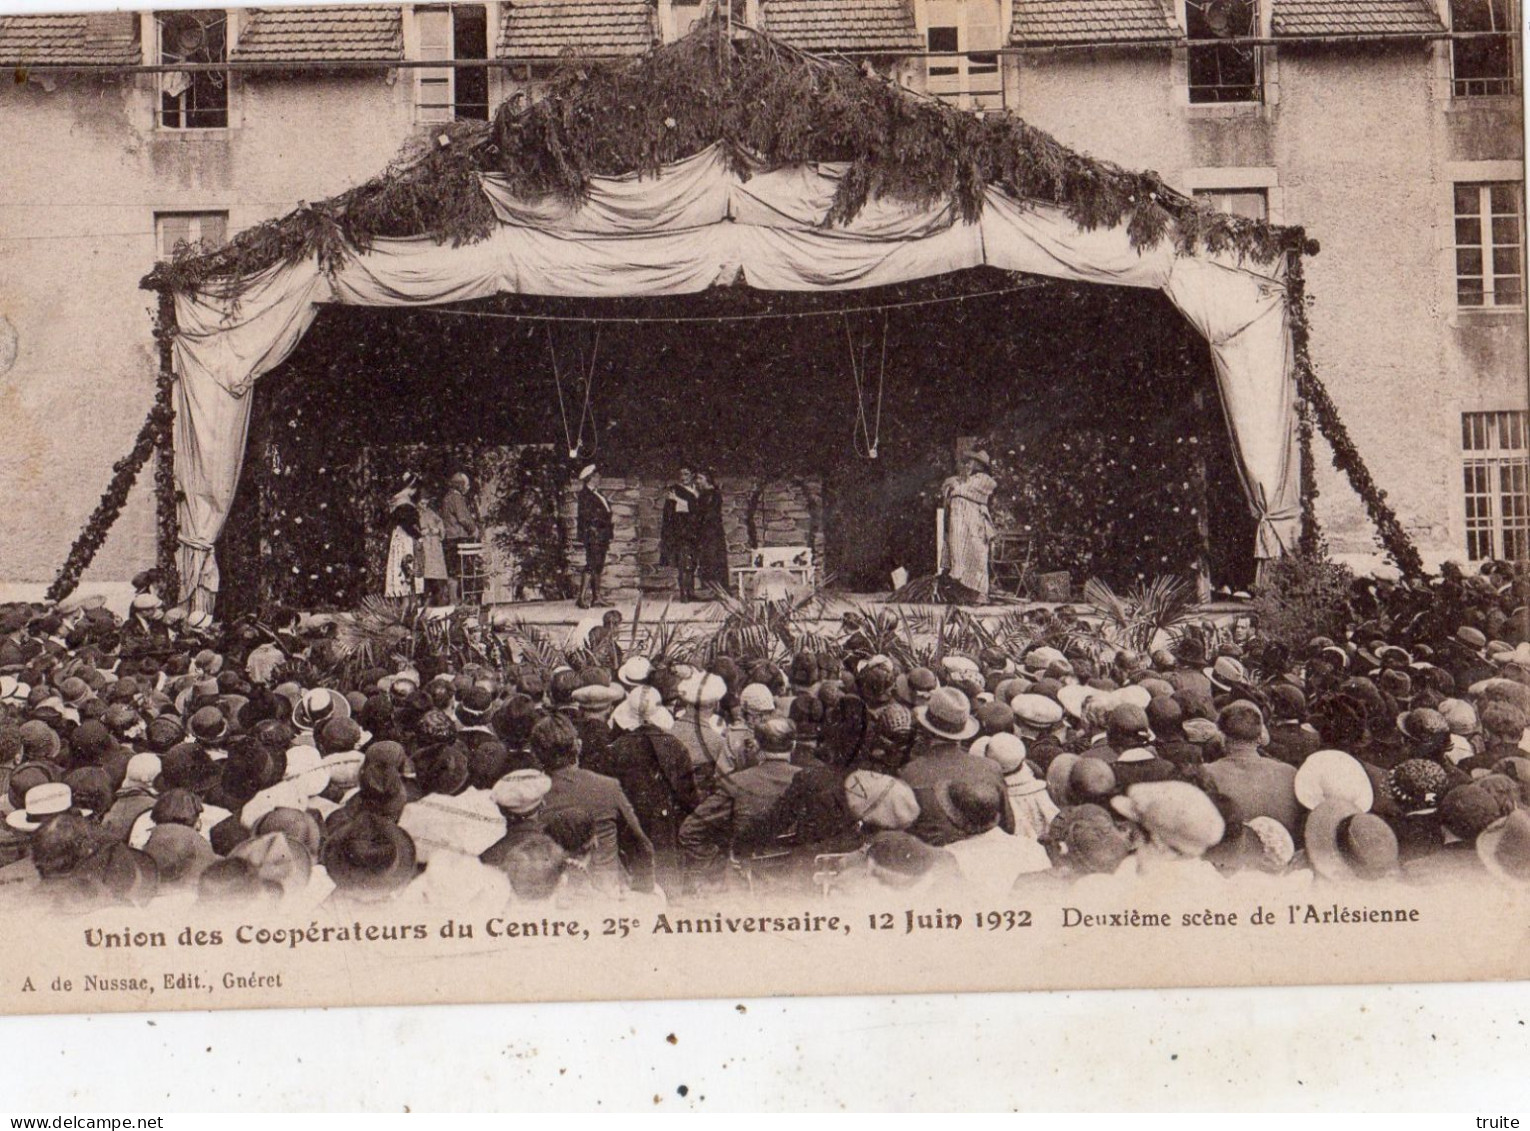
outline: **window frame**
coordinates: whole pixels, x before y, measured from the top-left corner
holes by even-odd
[[[442,125],[461,120],[488,121],[492,110],[492,97],[488,91],[488,67],[483,67],[485,102],[470,104],[482,114],[462,114],[465,104],[459,100],[459,61],[486,62],[489,57],[490,30],[488,4],[450,4],[417,5],[412,11],[415,61],[441,63],[441,67],[420,67],[414,69],[414,115],[417,122],[433,125]],[[459,34],[458,11],[469,7],[474,8],[482,17],[484,24],[484,52],[482,57],[459,54],[457,47]],[[427,45],[425,34],[426,20],[433,17],[445,17],[444,43]],[[431,100],[427,103],[426,86],[440,87],[431,93]],[[427,51],[442,52],[438,57]]]
[[[1216,207],[1218,202],[1217,198],[1227,198],[1240,197],[1257,198],[1262,204],[1261,215],[1252,218],[1269,223],[1271,209],[1270,190],[1267,186],[1211,186],[1192,188],[1192,196],[1214,206],[1217,211],[1227,215],[1240,216],[1244,214],[1225,207]]]
[[[233,125],[233,71],[226,69],[220,72],[160,72],[155,75],[154,130],[168,134],[181,135],[226,131]],[[167,50],[165,41],[168,28],[188,17],[214,17],[203,24],[221,29],[221,58],[204,61],[228,64],[232,45],[233,22],[226,9],[172,9],[149,12],[153,31],[151,52],[154,65],[171,66],[178,62],[197,62],[189,54]],[[167,120],[166,98],[182,99],[209,85],[220,87],[222,92],[221,123],[202,125],[172,124]],[[184,105],[174,112],[182,123],[192,114],[216,114],[218,107],[190,109]],[[189,80],[186,88],[172,95],[167,88],[183,80]]]
[[[1521,180],[1452,181],[1451,211],[1452,215],[1451,239],[1452,261],[1456,310],[1466,312],[1523,310],[1525,306],[1524,186]],[[1510,189],[1515,208],[1516,244],[1498,243],[1494,221],[1510,215],[1493,211],[1493,189]],[[1480,303],[1462,301],[1462,278],[1480,280]],[[1501,272],[1497,269],[1498,251],[1511,249],[1515,251],[1516,269],[1515,273]],[[1500,280],[1517,280],[1517,297],[1510,301],[1496,301]],[[1461,268],[1462,253],[1474,252],[1479,256],[1480,273],[1463,275]],[[1460,195],[1463,190],[1476,190],[1477,213],[1460,212]],[[1462,223],[1475,221],[1479,243],[1461,243]]]
[[[1530,554],[1530,411],[1522,409],[1461,412],[1461,452],[1464,548],[1468,561],[1507,560]],[[1510,432],[1509,439],[1519,443],[1504,443],[1504,431]]]
[[[449,65],[454,59],[454,20],[449,5],[415,7],[412,14],[415,25],[415,58],[419,62],[440,61],[445,65],[438,68],[415,68],[414,99],[414,113],[417,121],[430,124],[445,124],[455,120],[455,68]],[[444,19],[445,27],[444,44],[427,47],[425,39],[426,21],[437,17]],[[427,103],[425,95],[427,85],[439,84],[444,85],[445,101]],[[441,50],[446,53],[436,58],[426,53],[431,50]],[[434,116],[436,112],[444,112],[444,116]]]
[[[938,57],[925,56],[925,93],[962,108],[982,111],[1003,110],[1007,103],[1002,62],[1004,4],[999,0],[927,0],[923,6],[924,22],[923,30],[924,46],[928,52],[942,51]],[[955,30],[955,46],[948,49],[935,47],[929,40],[935,31]],[[974,31],[991,30],[993,45],[991,49],[974,50],[971,40]],[[993,11],[993,23],[974,21],[970,17],[980,5]],[[943,15],[949,11],[958,12],[958,23],[934,22],[936,13]]]
[[[1260,45],[1249,46],[1253,73],[1251,81],[1243,84],[1219,84],[1212,86],[1195,83],[1197,60],[1212,56],[1220,59],[1225,52],[1240,52],[1244,49],[1232,44],[1224,45],[1196,41],[1187,45],[1185,53],[1185,97],[1191,107],[1262,107],[1268,103],[1268,72],[1269,61],[1265,48]],[[1180,6],[1187,40],[1204,40],[1213,38],[1210,33],[1198,34],[1195,22],[1208,0],[1181,0]],[[1249,30],[1244,34],[1260,38],[1264,29],[1264,14],[1262,0],[1249,0]],[[1224,88],[1235,90],[1249,90],[1252,97],[1197,97],[1197,91],[1220,90]]]
[[[225,243],[229,237],[229,213],[227,209],[199,209],[170,208],[153,211],[153,224],[157,258],[163,262],[173,258],[176,247],[181,241],[165,246],[165,221],[185,219],[196,225],[194,236],[189,223],[186,242],[193,244],[209,241],[215,246]],[[210,219],[216,219],[222,233],[213,241],[203,229],[203,223]]]
[[[1452,37],[1449,46],[1450,90],[1452,99],[1469,101],[1494,98],[1515,98],[1520,94],[1523,79],[1520,40],[1521,19],[1518,0],[1480,0],[1488,5],[1491,23],[1497,24],[1494,6],[1501,3],[1506,9],[1504,30],[1492,37],[1500,36],[1507,49],[1507,73],[1467,78],[1458,77],[1460,49],[1468,43],[1481,40],[1463,40]],[[1448,0],[1444,6],[1452,33],[1459,31],[1457,5],[1467,0]],[[1482,84],[1481,90],[1469,89],[1474,84]]]

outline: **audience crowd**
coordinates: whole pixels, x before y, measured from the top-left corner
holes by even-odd
[[[1181,635],[1145,652],[1101,647],[1087,637],[937,656],[921,667],[872,653],[852,624],[830,649],[797,652],[783,664],[723,654],[704,664],[661,663],[622,647],[620,632],[599,634],[596,666],[550,668],[528,661],[455,665],[421,656],[371,668],[334,663],[330,629],[304,629],[291,613],[224,626],[139,592],[124,620],[95,599],[0,606],[0,900],[42,900],[55,909],[253,901],[306,911],[388,901],[476,907],[620,900],[687,903],[742,892],[808,897],[883,891],[976,891],[994,900],[1073,885],[1130,885],[1153,873],[1216,884],[1247,879],[1313,889],[1324,885],[1530,883],[1530,634],[1509,572],[1493,565],[1470,577],[1451,570],[1429,581],[1357,583],[1347,630],[1290,648],[1247,631]]]

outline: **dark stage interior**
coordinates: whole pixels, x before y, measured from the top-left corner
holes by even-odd
[[[422,443],[440,451],[442,466],[473,447],[542,444],[559,450],[560,473],[594,456],[606,473],[669,475],[682,462],[735,476],[822,476],[827,569],[846,590],[882,591],[894,565],[917,576],[934,570],[933,511],[958,438],[976,438],[991,451],[1000,483],[994,510],[1031,539],[1034,566],[1127,583],[1136,575],[1188,571],[1204,556],[1214,583],[1242,586],[1252,577],[1253,523],[1236,475],[1207,345],[1158,292],[1055,282],[981,269],[875,290],[797,295],[730,287],[674,298],[595,301],[506,296],[444,308],[324,308],[292,358],[258,384],[245,472],[224,539],[224,598],[243,609],[275,600],[312,607],[344,606],[377,587],[378,565],[361,549],[383,489],[360,473],[368,447]],[[591,382],[580,458],[562,459],[584,409],[586,375]],[[866,432],[877,433],[877,459],[866,458]],[[858,432],[856,370],[867,427]]]

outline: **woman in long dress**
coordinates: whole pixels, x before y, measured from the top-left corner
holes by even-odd
[[[961,474],[946,479],[942,489],[946,510],[946,526],[942,569],[954,581],[976,594],[979,601],[986,601],[989,593],[989,553],[995,530],[989,507],[991,497],[998,485],[989,473],[990,461],[986,452],[976,449],[964,459]]]
[[[399,502],[396,496],[391,513],[392,530],[384,573],[384,596],[390,598],[407,598],[414,596],[417,558],[416,548],[419,532],[417,510],[412,502]]]

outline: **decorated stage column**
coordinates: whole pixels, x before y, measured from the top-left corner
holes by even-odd
[[[158,294],[158,312],[153,332],[158,346],[160,366],[157,376],[156,406],[163,406],[166,415],[155,453],[156,563],[162,599],[172,605],[179,600],[177,493],[174,468],[173,347],[177,326],[173,293],[162,289]]]

